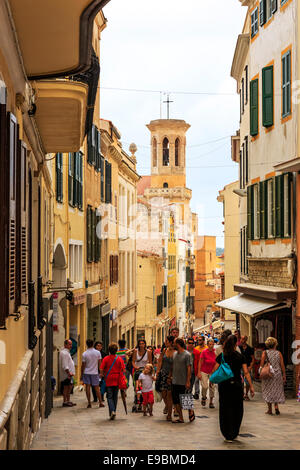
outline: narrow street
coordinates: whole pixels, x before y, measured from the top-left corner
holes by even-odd
[[[145,417],[141,414],[131,413],[133,398],[131,386],[128,398],[128,415],[126,416],[121,399],[118,404],[117,417],[116,421],[109,421],[107,408],[99,409],[95,403],[93,409],[86,409],[86,403],[85,392],[76,392],[72,399],[78,406],[71,408],[61,408],[61,398],[56,398],[53,411],[49,418],[44,420],[31,446],[31,450],[126,450],[130,449],[143,450],[224,450],[228,449],[241,450],[300,450],[300,444],[296,431],[300,425],[300,405],[294,399],[290,399],[280,407],[281,416],[273,416],[265,415],[265,406],[261,398],[261,394],[257,393],[253,401],[245,402],[244,409],[244,417],[238,440],[232,444],[225,443],[219,429],[218,416],[218,399],[215,409],[203,408],[200,401],[196,402],[195,410],[196,420],[192,423],[187,422],[181,426],[166,422],[162,403],[154,404],[154,417]]]

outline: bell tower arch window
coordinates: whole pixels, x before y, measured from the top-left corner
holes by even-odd
[[[178,137],[175,142],[175,166],[179,166],[179,155],[180,141]]]
[[[166,136],[163,141],[163,166],[169,166],[169,151],[170,147],[168,138]]]
[[[168,188],[168,183],[166,182],[164,183],[163,184],[163,188]]]
[[[153,167],[157,167],[157,142],[156,138],[153,138],[152,144],[153,156]]]

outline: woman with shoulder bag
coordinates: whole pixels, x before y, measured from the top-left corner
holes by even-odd
[[[249,383],[251,396],[254,397],[254,390],[250,375],[247,366],[246,360],[243,355],[237,352],[237,339],[235,335],[230,335],[226,340],[223,346],[223,352],[216,359],[216,364],[212,372],[217,371],[221,365],[225,364],[226,368],[230,367],[231,371],[230,375],[231,377],[219,383],[218,387],[219,393],[219,416],[220,428],[226,442],[233,442],[236,437],[238,436],[243,416],[243,386],[241,376],[241,370],[243,370],[245,376]],[[210,380],[213,380],[212,375]]]
[[[265,343],[267,350],[263,352],[260,365],[261,369],[260,377],[262,381],[262,395],[268,406],[267,414],[272,415],[272,404],[274,403],[276,416],[280,414],[278,403],[285,403],[284,384],[286,381],[286,375],[284,363],[282,355],[279,351],[276,350],[278,343],[275,337],[268,337]]]
[[[174,347],[174,337],[170,335],[166,339],[165,344],[166,348],[162,351],[158,361],[158,364],[156,378],[156,391],[161,392],[163,400],[164,400],[167,417],[166,416],[167,421],[172,421],[172,408],[173,406],[171,388],[171,377],[170,375],[172,370],[173,358],[175,350]]]
[[[109,356],[107,356],[102,360],[101,365],[100,373],[104,380],[106,389],[108,406],[109,410],[110,419],[114,420],[116,416],[116,412],[118,399],[118,394],[120,382],[120,376],[124,375],[125,365],[123,359],[122,359],[116,355],[119,346],[115,343],[111,343],[108,348],[109,352]]]

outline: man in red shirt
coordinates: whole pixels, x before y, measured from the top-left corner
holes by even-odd
[[[194,340],[191,336],[187,341],[187,351],[192,355],[193,359],[193,364],[191,378],[191,390],[193,390],[194,382],[195,384],[195,379],[198,373],[198,370],[200,358],[201,354],[200,351],[195,348],[195,344]],[[198,397],[199,399],[199,394]]]

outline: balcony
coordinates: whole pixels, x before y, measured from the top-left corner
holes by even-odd
[[[76,152],[82,144],[84,138],[86,121],[88,93],[88,85],[82,83],[69,80],[42,80],[35,83],[36,96],[36,111],[35,118],[46,154],[47,153],[66,152]]]
[[[92,59],[92,45],[93,23],[98,12],[110,1],[108,0],[14,0],[8,0],[7,4],[10,10],[10,14],[15,27],[19,46],[21,51],[25,69],[29,79],[35,79],[55,78],[83,72],[90,67]]]
[[[191,199],[192,195],[192,191],[190,189],[181,187],[176,187],[172,188],[146,188],[144,194],[146,198],[149,198],[156,197],[172,199]]]

